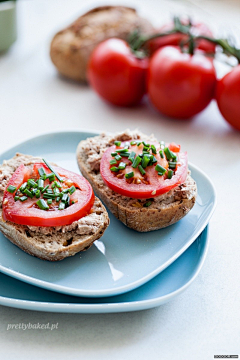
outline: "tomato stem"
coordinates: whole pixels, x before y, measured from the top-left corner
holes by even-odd
[[[207,36],[201,35],[196,37],[191,31],[192,23],[190,19],[187,24],[182,24],[180,18],[175,16],[173,20],[174,26],[172,30],[165,32],[160,32],[149,36],[139,33],[136,29],[131,35],[130,33],[129,42],[130,46],[133,52],[137,54],[142,51],[148,42],[154,39],[167,36],[173,34],[179,33],[183,34],[188,35],[189,39],[185,45],[188,44],[189,48],[189,53],[193,55],[197,42],[200,40],[205,40],[209,42],[217,45],[221,48],[223,53],[228,56],[234,56],[240,64],[240,50],[230,43],[229,39],[219,39]]]

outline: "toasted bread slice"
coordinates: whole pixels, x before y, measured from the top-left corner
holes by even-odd
[[[81,251],[86,250],[93,244],[93,242],[101,237],[109,224],[109,219],[107,211],[99,199],[95,196],[95,201],[92,210],[90,214],[74,222],[70,225],[54,227],[40,227],[21,225],[16,224],[9,221],[4,221],[2,214],[2,206],[3,194],[10,178],[16,169],[20,164],[30,165],[35,162],[39,162],[40,158],[33,157],[28,155],[16,154],[16,156],[0,165],[0,231],[14,244],[26,252],[41,259],[52,261],[62,260],[67,257],[72,256]]]
[[[127,131],[113,135],[109,135],[103,134],[81,141],[78,146],[77,151],[77,159],[79,167],[83,176],[86,177],[91,184],[95,192],[114,215],[127,226],[139,232],[145,232],[160,229],[168,226],[178,221],[186,215],[194,205],[197,195],[197,189],[195,181],[191,177],[189,172],[185,183],[178,186],[163,195],[153,198],[151,205],[147,208],[143,206],[147,199],[143,199],[139,200],[123,196],[109,189],[103,181],[100,172],[100,163],[103,153],[108,147],[113,145],[116,140],[121,141],[125,141],[141,139],[141,140],[152,141],[157,140],[152,136],[147,136],[137,131],[132,131]]]

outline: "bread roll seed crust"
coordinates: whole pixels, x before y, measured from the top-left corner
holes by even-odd
[[[41,259],[52,261],[56,261],[61,260],[67,257],[72,256],[81,251],[87,250],[93,243],[93,242],[101,237],[109,224],[109,218],[106,210],[100,200],[96,197],[93,207],[90,214],[74,222],[70,225],[54,227],[39,227],[20,225],[4,220],[2,216],[2,204],[3,194],[10,179],[17,167],[21,164],[29,165],[42,160],[39,158],[30,156],[30,155],[17,154],[12,159],[5,161],[0,167],[0,231],[14,244],[26,252]]]
[[[107,148],[113,145],[116,140],[121,141],[136,140],[140,139],[148,142],[156,140],[153,136],[147,136],[137,131],[131,131],[127,130],[122,133],[111,135],[102,134],[98,136],[90,138],[80,142],[77,149],[77,159],[79,167],[84,177],[88,179],[92,186],[95,192],[117,219],[121,221],[128,227],[140,232],[144,232],[161,229],[175,223],[184,217],[191,209],[195,203],[197,195],[197,187],[195,182],[191,177],[189,172],[185,183],[178,186],[163,195],[153,198],[152,204],[148,207],[144,209],[143,204],[146,200],[139,200],[123,196],[109,189],[102,179],[100,172],[100,163],[102,155]]]
[[[60,74],[71,79],[83,82],[87,82],[87,65],[91,54],[95,47],[101,42],[109,38],[116,37],[125,40],[127,40],[130,33],[137,30],[146,34],[152,33],[155,30],[149,21],[138,16],[135,9],[121,6],[104,6],[95,8],[81,16],[72,24],[66,28],[58,32],[54,37],[51,43],[50,52],[51,60],[58,70]]]

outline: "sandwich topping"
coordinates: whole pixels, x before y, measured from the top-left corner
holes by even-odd
[[[35,226],[60,226],[69,225],[90,213],[92,207],[94,202],[94,194],[91,186],[87,180],[79,175],[58,167],[53,167],[43,158],[43,162],[36,163],[30,166],[20,165],[13,174],[5,190],[3,198],[3,219],[19,224]]]
[[[114,145],[108,148],[104,153],[101,160],[100,168],[101,176],[108,187],[119,194],[138,199],[156,197],[169,191],[173,188],[185,182],[188,171],[187,153],[180,153],[180,146],[173,143],[166,145],[162,140],[160,143],[153,141],[148,143],[138,140],[120,142],[122,141],[115,141]]]

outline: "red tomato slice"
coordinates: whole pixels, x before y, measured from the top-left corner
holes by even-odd
[[[181,146],[176,144],[177,143],[172,142],[174,143],[170,143],[169,146],[168,146],[171,151],[176,152],[180,152]]]
[[[132,164],[128,158],[124,157],[115,165],[117,167],[120,162],[124,162],[127,164],[125,169],[121,170],[117,173],[110,170],[113,165],[110,165],[110,161],[114,158],[110,155],[118,148],[114,145],[107,149],[104,153],[101,161],[100,168],[101,176],[108,187],[119,194],[132,198],[143,199],[151,198],[165,193],[169,191],[186,180],[188,169],[187,153],[177,153],[178,163],[175,173],[171,179],[167,179],[166,176],[159,176],[157,171],[155,169],[156,164],[163,166],[166,170],[168,167],[168,163],[165,157],[162,159],[159,154],[160,147],[159,143],[150,143],[156,146],[157,154],[154,155],[158,162],[145,168],[146,174],[142,176],[138,168],[134,169],[132,168]],[[137,154],[143,153],[142,152],[143,145],[138,146],[134,145],[130,147],[129,152],[133,151]],[[130,179],[125,179],[125,174],[134,171],[134,177]],[[123,147],[125,143],[121,143]]]
[[[36,205],[37,197],[29,198],[23,202],[14,200],[15,193],[13,194],[8,192],[7,189],[10,185],[14,186],[18,189],[25,182],[30,178],[36,179],[39,177],[37,169],[41,167],[44,167],[46,173],[51,172],[44,163],[39,163],[29,167],[21,165],[17,168],[9,182],[4,193],[3,202],[3,217],[4,219],[18,224],[36,226],[43,226],[47,227],[52,226],[58,226],[69,225],[75,221],[87,215],[90,211],[94,202],[94,194],[91,186],[87,180],[82,176],[61,168],[59,167],[54,167],[54,170],[62,177],[64,181],[62,184],[63,188],[73,185],[78,189],[70,196],[70,201],[74,200],[74,204],[72,204],[64,210],[58,210],[58,205],[53,206],[48,210],[42,210]],[[49,181],[45,179],[45,187]]]

